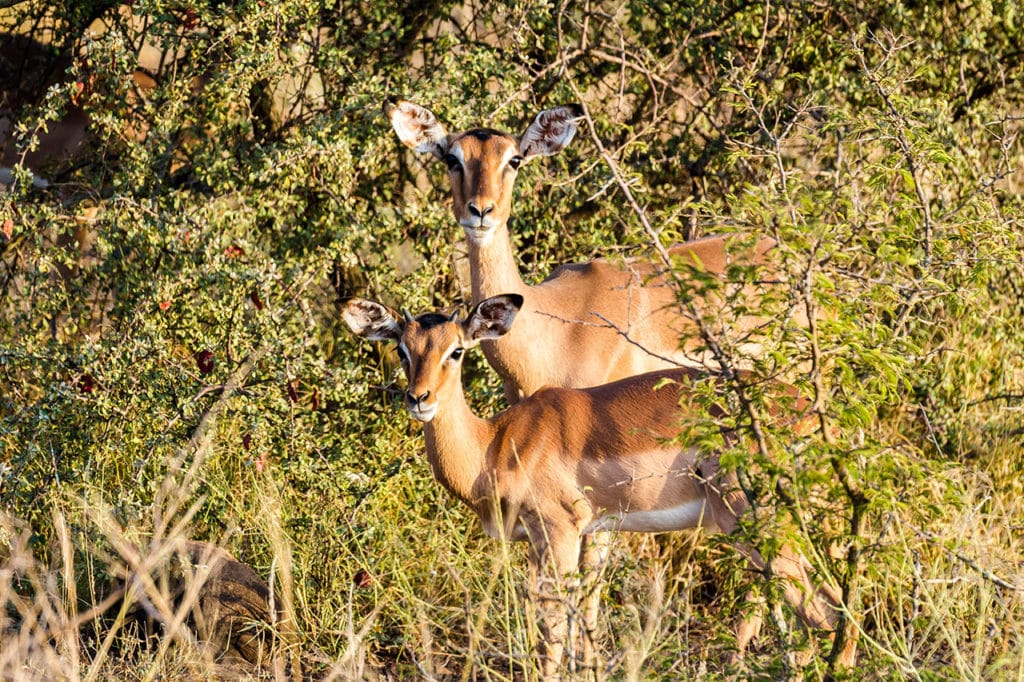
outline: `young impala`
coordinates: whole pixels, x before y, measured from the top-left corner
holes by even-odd
[[[561,266],[535,287],[525,284],[518,270],[508,227],[514,181],[521,164],[533,157],[556,154],[572,140],[581,111],[573,104],[540,112],[520,137],[481,127],[450,135],[431,111],[408,101],[396,101],[383,107],[401,141],[418,152],[428,153],[448,164],[455,218],[466,231],[473,304],[500,293],[517,293],[523,297],[523,310],[515,328],[502,338],[482,343],[488,362],[503,379],[507,399],[514,403],[544,386],[589,387],[648,371],[682,365],[703,367],[707,359],[695,321],[687,316],[677,300],[680,284],[665,276],[664,266],[645,260],[611,261],[601,259]],[[722,276],[730,260],[729,238],[712,237],[678,245],[669,250],[674,261],[699,265],[704,271]],[[765,322],[754,315],[727,321],[731,334],[745,334]],[[776,242],[767,238],[759,240],[750,256],[757,263]],[[694,300],[700,311],[714,310],[715,300]],[[758,286],[746,286],[741,295],[748,301],[756,298]]]
[[[730,476],[719,475],[716,456],[672,440],[680,435],[680,418],[695,409],[685,408],[697,382],[712,380],[695,367],[661,370],[586,389],[543,388],[487,420],[472,414],[461,385],[461,362],[465,351],[482,341],[497,339],[508,332],[524,300],[518,293],[484,299],[465,319],[433,313],[399,317],[379,303],[353,298],[341,313],[353,332],[367,339],[395,341],[408,379],[405,402],[412,417],[424,423],[427,457],[437,480],[478,515],[489,536],[530,543],[531,592],[538,600],[544,632],[542,673],[546,678],[557,676],[568,628],[564,603],[554,595],[559,587],[571,584],[585,535],[607,531],[657,532],[702,527],[731,533],[747,503]],[[800,617],[812,628],[832,628],[839,600],[829,588],[814,586],[807,574],[808,563],[799,554],[784,550],[771,564],[774,575],[782,577],[786,596]],[[755,566],[765,567],[755,551],[741,548]],[[741,652],[753,631],[748,628],[737,637]]]

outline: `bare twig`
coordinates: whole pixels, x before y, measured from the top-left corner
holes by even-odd
[[[873,68],[868,64],[866,55],[854,35],[851,40],[862,72],[872,85],[884,104],[895,132],[895,137],[911,178],[921,211],[924,233],[924,247],[926,260],[930,260],[932,255],[933,227],[930,205],[926,197],[919,164],[907,136],[907,129],[911,127],[908,119],[895,105],[878,72],[879,68]],[[902,45],[897,45],[894,40],[888,48],[882,62],[883,65]],[[874,42],[884,48],[880,40],[873,36]]]
[[[974,560],[957,550],[949,548],[938,538],[934,534],[910,524],[907,525],[921,538],[933,545],[938,547],[979,574],[985,580],[1001,588],[1018,592],[1024,592],[1024,585],[1015,584],[997,575],[992,571],[981,566]]]

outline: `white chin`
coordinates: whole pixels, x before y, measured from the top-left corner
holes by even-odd
[[[478,227],[472,228],[465,228],[467,238],[476,243],[483,243],[489,240],[493,233],[490,229]]]
[[[488,240],[493,235],[495,226],[485,223],[479,223],[475,221],[466,220],[460,222],[465,231],[468,238],[476,242],[483,242]]]
[[[436,414],[437,409],[435,405],[426,409],[409,409],[409,412],[412,418],[425,423],[430,422]]]

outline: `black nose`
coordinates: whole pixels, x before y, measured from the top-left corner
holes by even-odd
[[[488,206],[481,211],[476,205],[476,204],[471,201],[468,203],[468,207],[471,214],[475,217],[482,217],[486,215],[494,210],[494,205],[492,204]]]
[[[430,395],[430,390],[424,392],[418,396],[416,396],[410,391],[406,391],[406,398],[407,402],[413,405],[418,405],[422,403],[428,399]]]

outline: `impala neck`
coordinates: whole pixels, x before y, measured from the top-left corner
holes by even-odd
[[[444,401],[443,406],[432,420],[424,425],[424,430],[428,459],[436,478],[451,492],[472,507],[476,496],[473,491],[484,469],[488,446],[494,436],[490,423],[473,414],[461,388],[448,400]]]
[[[508,293],[524,293],[526,287],[519,272],[508,229],[507,222],[495,228],[489,238],[481,242],[471,237],[467,238],[471,277],[473,305],[491,296]]]

